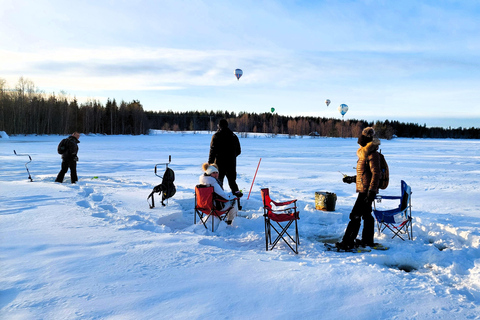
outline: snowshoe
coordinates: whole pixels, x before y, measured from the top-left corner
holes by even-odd
[[[342,246],[341,243],[337,243],[341,245],[337,245],[339,246],[329,243],[324,243],[324,245],[327,251],[346,252],[356,253],[369,252],[371,251],[371,249],[366,247],[365,248],[359,247]]]
[[[370,243],[372,244],[365,243],[361,240],[357,239],[355,241],[355,247],[363,248],[367,248],[368,247],[375,250],[388,250],[388,247],[385,246],[379,243]]]

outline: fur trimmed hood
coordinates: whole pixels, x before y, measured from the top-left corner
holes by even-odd
[[[377,138],[373,138],[373,139],[371,142],[367,143],[365,147],[360,146],[360,147],[357,151],[357,155],[359,159],[366,159],[368,155],[372,153],[378,149],[381,143],[379,139]]]

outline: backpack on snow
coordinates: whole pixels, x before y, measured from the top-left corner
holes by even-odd
[[[67,139],[69,138],[65,138],[61,140],[57,148],[58,155],[59,154],[63,154],[67,151],[68,143]]]
[[[175,175],[173,170],[167,167],[165,171],[162,179],[162,183],[154,187],[153,190],[147,198],[147,202],[151,198],[153,203],[149,204],[151,209],[155,207],[154,198],[154,193],[158,193],[162,195],[162,199],[161,202],[164,207],[165,205],[163,201],[175,195],[176,191],[175,185],[173,183],[175,179]]]
[[[379,182],[379,188],[381,189],[385,189],[388,187],[389,181],[389,168],[384,156],[381,152],[378,152],[380,157],[380,166],[381,172]]]

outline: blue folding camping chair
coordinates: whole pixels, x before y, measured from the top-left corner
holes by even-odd
[[[401,196],[387,196],[377,195],[376,202],[380,202],[383,200],[399,200],[399,204],[397,208],[386,210],[377,209],[374,200],[374,207],[373,212],[376,219],[379,232],[383,232],[388,228],[393,234],[392,239],[398,237],[404,241],[404,236],[410,240],[413,240],[412,222],[411,203],[411,195],[412,193],[411,188],[403,179],[401,182]]]

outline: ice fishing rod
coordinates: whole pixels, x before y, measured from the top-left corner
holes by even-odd
[[[337,171],[343,175],[343,177],[347,177],[348,175],[340,171]],[[356,167],[354,167],[352,168],[356,170]]]
[[[14,154],[18,156],[28,156],[29,160],[29,161],[25,163],[25,167],[29,176],[28,178],[29,178],[32,183],[33,181],[33,180],[30,173],[27,165],[32,161],[32,159],[30,155],[26,154],[17,154],[15,150],[14,149]]]
[[[260,158],[258,163],[256,171],[254,176],[253,179],[250,189],[247,199],[248,201],[252,190],[253,185],[255,181],[256,176],[260,165],[261,161],[262,158]]]

